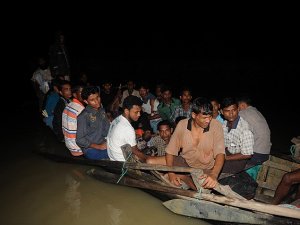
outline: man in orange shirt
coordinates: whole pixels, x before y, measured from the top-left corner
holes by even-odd
[[[200,177],[205,179],[202,185],[203,188],[214,188],[217,183],[217,179],[224,163],[225,154],[224,137],[222,126],[219,122],[212,118],[212,106],[209,100],[205,98],[198,98],[193,101],[191,118],[181,120],[176,127],[176,128],[166,149],[166,157],[150,157],[147,159],[147,163],[154,164],[160,164],[170,166],[182,166],[203,169],[205,174]],[[197,189],[188,175],[181,175],[170,172],[168,174],[170,182],[179,187],[183,181],[193,189]]]

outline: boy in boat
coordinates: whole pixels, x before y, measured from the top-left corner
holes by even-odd
[[[81,112],[77,118],[77,128],[76,141],[77,145],[81,148],[83,152],[85,157],[89,159],[100,160],[98,159],[108,158],[107,151],[106,137],[109,129],[110,123],[101,104],[101,99],[99,95],[99,88],[93,86],[83,88],[81,95],[82,99],[87,105],[85,109]]]

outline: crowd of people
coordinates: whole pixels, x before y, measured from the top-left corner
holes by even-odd
[[[125,161],[121,147],[126,144],[131,145],[133,157],[141,162],[171,166],[182,166],[203,169],[204,173],[200,178],[204,179],[203,188],[215,188],[221,173],[235,174],[257,165],[261,165],[264,161],[268,160],[271,148],[270,130],[267,122],[263,115],[251,103],[251,99],[245,96],[237,98],[229,97],[223,98],[220,102],[217,98],[193,97],[190,88],[183,86],[178,99],[174,96],[171,88],[165,84],[157,84],[153,95],[146,83],[139,84],[137,88],[134,80],[127,80],[124,86],[113,87],[111,80],[101,80],[101,86],[93,86],[87,82],[87,74],[83,73],[80,80],[73,81],[70,72],[70,63],[64,43],[64,35],[58,32],[56,42],[49,50],[49,66],[47,66],[47,59],[40,57],[38,67],[31,79],[34,85],[39,104],[39,110],[43,114],[45,123],[54,133],[59,141],[64,143],[72,155],[96,160],[107,159],[118,161]],[[292,184],[299,183],[299,170],[284,177],[276,192],[274,204],[279,204],[286,192],[287,183]],[[183,182],[193,189],[197,189],[190,176],[170,172],[165,175],[174,186],[181,186]],[[146,151],[150,148],[155,151]]]

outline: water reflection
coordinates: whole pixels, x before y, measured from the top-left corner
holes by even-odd
[[[78,218],[80,214],[81,200],[81,195],[78,189],[80,185],[80,182],[70,175],[67,174],[66,177],[65,182],[67,185],[67,187],[64,199],[68,206],[68,212],[74,216],[76,218]]]
[[[109,217],[110,215],[109,221],[109,225],[120,225],[121,223],[120,224],[120,219],[122,212],[122,210],[117,208],[110,204],[108,204],[107,206]]]

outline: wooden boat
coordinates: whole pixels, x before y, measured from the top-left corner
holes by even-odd
[[[182,215],[204,219],[227,222],[253,224],[300,224],[300,211],[293,209],[281,207],[259,202],[254,200],[248,200],[241,198],[229,189],[219,184],[215,190],[220,194],[204,193],[172,187],[160,176],[158,171],[162,172],[166,172],[170,171],[177,172],[191,173],[200,171],[192,168],[176,167],[171,167],[131,162],[126,163],[107,160],[88,160],[82,157],[76,157],[72,156],[66,151],[62,154],[44,152],[39,154],[58,162],[73,163],[95,166],[87,172],[89,175],[101,181],[119,185],[122,185],[142,189],[163,200],[163,205],[173,212]],[[130,151],[130,146],[123,146],[124,153]]]
[[[181,189],[159,184],[159,183],[132,178],[125,176],[117,184],[121,185],[154,191],[162,193],[166,193],[168,197],[172,199],[163,203],[168,209],[175,213],[186,216],[219,221],[239,223],[254,224],[300,224],[300,214],[298,210],[295,210],[278,206],[270,205],[253,201],[245,200],[241,200],[224,196],[200,193],[194,191]],[[104,182],[116,184],[120,177],[116,174],[110,173],[100,169],[90,169],[88,174]]]

